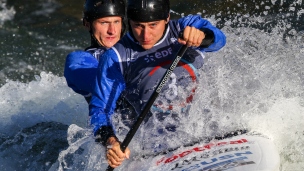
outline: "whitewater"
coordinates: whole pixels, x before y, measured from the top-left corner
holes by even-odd
[[[221,30],[227,35],[227,43],[225,47],[216,53],[206,53],[205,66],[198,72],[203,79],[198,88],[195,99],[189,116],[183,117],[181,123],[176,132],[166,132],[158,136],[157,131],[164,125],[152,117],[147,124],[141,127],[130,144],[131,156],[121,167],[114,170],[132,170],[138,167],[138,161],[144,161],[141,156],[172,147],[178,147],[187,142],[205,139],[240,129],[244,129],[261,134],[271,139],[279,152],[281,161],[280,171],[304,171],[304,32],[294,29],[286,22],[280,22],[269,30],[265,31],[257,28],[241,26],[235,27],[230,26],[232,21],[227,20]],[[96,170],[106,165],[103,147],[95,143],[91,130],[88,126],[88,106],[83,97],[75,93],[67,87],[65,78],[43,70],[39,75],[35,75],[32,81],[25,83],[8,79],[0,88],[0,170],[6,171],[15,170]],[[123,139],[128,128],[121,124],[119,114],[115,114],[114,118],[119,138]],[[13,18],[14,12],[13,7],[4,12],[0,13],[2,17],[0,24]],[[267,23],[267,18],[255,17],[250,19],[259,23]],[[206,18],[215,24],[218,22],[214,17]],[[148,133],[145,129],[148,125],[150,129]],[[171,119],[164,122],[173,122]],[[300,10],[299,16],[303,15]]]

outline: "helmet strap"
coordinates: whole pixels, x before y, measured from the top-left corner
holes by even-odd
[[[91,46],[98,47],[104,47],[102,45],[97,39],[94,35],[93,32],[93,27],[92,22],[88,22],[89,24],[89,32],[91,36]]]
[[[101,45],[101,44],[96,38],[92,32],[90,30],[91,38],[91,46],[103,47],[103,45]]]

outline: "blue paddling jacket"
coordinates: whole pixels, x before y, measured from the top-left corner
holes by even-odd
[[[106,49],[102,47],[90,47],[83,51],[79,50],[69,53],[66,58],[64,70],[64,75],[66,79],[67,85],[75,92],[82,95],[86,98],[90,99],[93,90],[92,89],[92,84],[94,83],[98,66],[98,61],[100,54],[104,53]]]

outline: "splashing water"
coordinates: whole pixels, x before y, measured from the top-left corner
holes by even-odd
[[[190,116],[182,119],[180,127],[175,134],[167,133],[157,137],[152,134],[145,135],[143,126],[130,145],[132,152],[132,157],[149,151],[142,151],[143,139],[151,143],[145,145],[151,147],[161,147],[176,146],[199,137],[210,136],[237,129],[244,128],[262,133],[273,140],[281,155],[281,170],[302,170],[304,166],[303,159],[303,118],[304,107],[303,94],[303,48],[293,43],[284,42],[275,34],[262,33],[255,30],[245,29],[237,36],[228,28],[223,28],[227,35],[235,38],[228,41],[226,48],[219,52],[209,55],[204,68],[200,73],[205,77],[197,93],[197,100],[193,105]],[[27,84],[11,81],[1,87],[2,98],[1,103],[1,130],[6,134],[12,134],[20,129],[25,128],[34,124],[47,121],[55,121],[69,125],[73,122],[84,128],[87,112],[87,107],[82,98],[72,93],[66,86],[63,78],[43,73],[40,80],[34,81]],[[105,165],[102,155],[103,151],[100,146],[96,145],[88,129],[86,136],[82,139],[69,144],[68,150],[62,150],[58,158],[61,163],[67,163],[66,169],[71,168],[98,169]],[[71,125],[68,134],[68,140],[78,134],[72,132],[76,128]],[[126,168],[126,164],[135,167],[137,165],[131,161],[127,161],[122,168]],[[154,132],[162,124],[156,122]],[[272,42],[273,46],[266,46],[268,42]],[[4,143],[11,139],[4,138]],[[256,39],[263,40],[263,44]],[[55,163],[52,168],[57,168]],[[125,138],[121,134],[119,138]]]
[[[299,28],[294,28],[286,19],[290,13],[280,13],[283,19],[268,27],[274,18],[267,17],[245,15],[240,19],[225,20],[222,29],[227,37],[227,44],[220,52],[206,54],[205,67],[198,73],[203,78],[196,92],[196,100],[193,104],[189,115],[181,118],[180,125],[175,132],[165,132],[161,134],[156,133],[164,125],[152,116],[147,124],[142,126],[131,142],[130,147],[132,152],[131,159],[125,162],[118,170],[131,170],[138,167],[138,156],[167,148],[180,146],[184,143],[206,138],[221,134],[238,129],[246,129],[260,133],[270,138],[275,144],[280,154],[281,160],[280,171],[304,171],[304,121],[304,32]],[[96,144],[91,133],[91,129],[87,129],[88,106],[82,97],[72,92],[67,86],[64,78],[47,72],[41,72],[40,76],[35,76],[34,80],[27,83],[22,83],[17,81],[7,80],[0,89],[0,170],[97,170],[107,165],[104,154],[104,148]],[[5,4],[6,1],[2,1],[0,6],[5,10],[0,10],[0,26],[5,21],[13,19],[15,13],[13,7],[8,9]],[[300,21],[303,17],[303,10],[295,10],[302,5],[302,1],[295,1],[290,5],[289,12],[294,11]],[[121,124],[119,115],[116,115],[117,127],[125,127]],[[221,22],[212,15],[209,20],[215,23]],[[124,138],[126,132],[122,131],[118,135],[120,139]],[[283,1],[272,1],[270,3],[284,5]],[[268,29],[262,29],[255,25],[265,25]],[[168,118],[165,123],[174,122]],[[149,133],[145,130],[149,126]],[[48,145],[52,141],[52,146]]]
[[[232,29],[231,27],[226,27],[222,29],[226,34],[228,38],[227,46],[222,50],[216,53],[208,54],[205,66],[200,72],[204,79],[196,94],[197,100],[193,105],[189,116],[182,118],[181,124],[175,133],[166,132],[161,135],[156,135],[158,128],[163,126],[163,123],[157,122],[155,118],[150,118],[149,123],[155,124],[149,128],[149,134],[145,130],[146,125],[141,127],[130,145],[132,152],[131,158],[135,159],[143,154],[152,152],[158,148],[166,148],[179,146],[186,142],[192,141],[200,137],[208,137],[243,128],[260,133],[270,138],[275,144],[281,156],[281,170],[299,171],[304,168],[303,155],[304,146],[303,142],[304,126],[303,120],[304,105],[303,92],[304,76],[303,41],[301,32],[296,33],[293,37],[288,38],[284,40],[280,28],[274,28],[271,33],[261,31],[257,29],[245,28]],[[91,150],[97,148],[91,137],[87,137],[87,140],[81,140],[82,143],[70,145],[68,150],[62,152],[59,158],[61,164],[67,156],[72,155],[75,159],[69,166],[74,164],[79,168],[78,160],[87,162],[82,163],[86,169],[97,169],[103,167],[108,164],[101,160],[105,156],[100,156],[103,150],[99,149],[98,152]],[[131,170],[136,168],[136,163],[131,160],[124,163],[118,170]],[[70,152],[75,148],[83,148],[85,152],[80,154],[86,157],[79,157],[83,160],[79,159],[76,152]],[[123,139],[125,134],[121,133],[119,138]],[[146,149],[142,147],[150,147],[150,149]],[[163,122],[170,122],[170,120],[166,120]],[[71,126],[70,129],[76,129]]]
[[[15,17],[14,16],[16,13],[15,9],[12,6],[11,8],[7,8],[6,4],[6,0],[2,0],[4,1],[0,1],[0,28],[1,28],[5,21],[10,20],[11,20]]]

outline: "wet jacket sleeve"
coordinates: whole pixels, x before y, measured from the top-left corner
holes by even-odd
[[[187,16],[182,18],[178,20],[179,26],[180,24],[180,29],[182,30],[187,26],[192,26],[197,28],[204,32],[206,35],[206,40],[202,42],[202,44],[200,48],[201,51],[210,52],[218,51],[220,49],[226,44],[226,37],[223,32],[219,29],[215,27],[208,21],[200,17],[202,16],[198,15],[189,15]]]
[[[111,116],[114,112],[116,106],[116,102],[121,93],[125,88],[125,83],[124,78],[122,74],[121,62],[119,60],[118,56],[114,50],[111,48],[100,56],[96,79],[93,85],[92,99],[89,106],[89,114],[91,118],[90,122],[94,129],[94,135],[99,133],[103,133],[107,136],[111,136],[113,133],[112,129]]]
[[[74,51],[67,55],[65,63],[64,71],[64,75],[66,79],[68,86],[74,90],[75,92],[80,94],[84,96],[90,96],[90,95],[92,91],[92,85],[95,79],[96,75],[96,71],[98,66],[98,62],[96,58],[90,53],[85,51]]]

